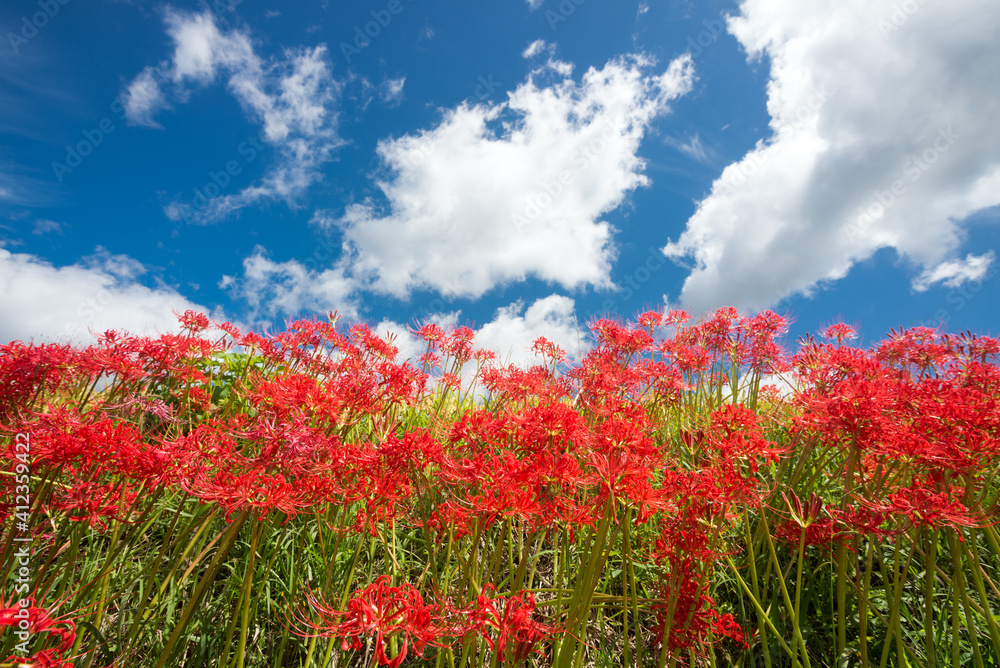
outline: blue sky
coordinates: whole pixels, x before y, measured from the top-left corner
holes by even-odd
[[[997,335],[994,251],[1000,240],[1000,71],[1000,5],[988,0],[803,3],[792,0],[725,2],[562,0],[492,3],[395,1],[279,3],[15,0],[0,10],[0,341],[86,339],[89,330],[165,331],[173,326],[172,312],[193,308],[251,327],[281,327],[291,318],[337,312],[406,338],[405,326],[430,320],[474,326],[484,343],[522,357],[534,336],[546,335],[573,350],[590,319],[683,307],[695,315],[729,304],[748,312],[769,308],[793,317],[792,338],[837,321],[855,323],[870,342],[894,328],[928,324]]]

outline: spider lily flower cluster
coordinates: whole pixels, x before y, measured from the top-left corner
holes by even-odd
[[[632,323],[592,322],[593,348],[577,362],[544,337],[531,344],[539,363],[527,368],[501,365],[490,351],[476,348],[473,330],[425,325],[414,331],[427,345],[417,361],[399,361],[397,347],[362,324],[339,329],[335,314],[264,336],[187,311],[179,334],[148,338],[107,331],[88,347],[14,342],[0,347],[0,428],[6,472],[13,470],[15,433],[31,433],[31,505],[27,526],[32,538],[30,656],[18,642],[17,601],[0,604],[0,655],[28,665],[249,666],[575,666],[589,665],[674,666],[995,665],[1000,656],[997,511],[1000,456],[1000,345],[995,339],[918,329],[896,332],[870,350],[851,346],[855,331],[842,323],[785,351],[785,319],[769,311],[748,318],[727,307],[697,322],[681,311],[643,313]],[[14,478],[0,474],[4,583],[14,581]]]

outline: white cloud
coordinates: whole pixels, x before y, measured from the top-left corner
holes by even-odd
[[[793,0],[744,0],[728,27],[752,57],[768,56],[771,67],[767,104],[773,135],[724,171],[676,241],[669,242],[663,251],[676,258],[693,257],[694,267],[684,285],[680,300],[694,313],[737,302],[747,309],[764,308],[794,293],[810,294],[819,284],[845,276],[854,263],[888,247],[932,277],[941,265],[954,260],[963,239],[961,221],[972,213],[1000,203],[1000,103],[996,64],[1000,59],[1000,5],[986,0],[958,0],[946,3],[851,0],[835,3],[804,3]]]
[[[534,11],[539,8],[543,4],[544,0],[525,0],[529,6],[530,10]]]
[[[306,311],[315,312],[338,311],[343,317],[352,318],[358,315],[354,281],[344,273],[342,265],[321,271],[317,271],[295,260],[276,262],[267,257],[264,249],[258,245],[252,255],[244,259],[242,279],[224,275],[218,287],[230,290],[249,305],[252,319],[264,318],[269,319],[279,314],[294,316]]]
[[[519,301],[497,310],[493,320],[475,330],[475,348],[490,350],[496,354],[496,363],[502,365],[513,364],[524,367],[539,363],[541,359],[532,351],[532,343],[542,335],[563,349],[571,359],[580,359],[589,349],[589,335],[585,328],[579,328],[575,316],[575,302],[570,298],[555,294],[537,300],[525,309],[523,302]],[[426,342],[412,334],[406,326],[392,321],[384,320],[372,329],[381,336],[387,333],[396,336],[395,343],[400,351],[399,360],[409,359],[414,362],[426,351]],[[436,323],[447,331],[459,324],[460,312],[427,317],[421,324]]]
[[[102,332],[109,329],[137,334],[153,334],[178,330],[175,314],[189,309],[209,313],[205,308],[191,302],[169,287],[149,288],[135,280],[146,271],[142,264],[128,256],[111,254],[99,247],[95,254],[74,265],[57,268],[33,255],[0,250],[0,342],[19,340],[88,342],[92,340],[89,331]]]
[[[665,142],[693,160],[702,163],[708,163],[710,159],[706,148],[696,132],[695,135],[684,138],[666,137]]]
[[[171,220],[187,219],[196,222],[213,222],[234,214],[244,207],[273,199],[282,199],[291,206],[313,184],[322,178],[321,167],[331,160],[333,151],[344,143],[337,133],[337,114],[332,107],[340,86],[332,79],[325,47],[286,49],[280,59],[264,60],[258,56],[248,34],[236,30],[221,32],[209,11],[193,14],[170,9],[165,16],[167,31],[176,46],[171,60],[156,67],[148,67],[128,86],[126,110],[130,123],[156,125],[153,115],[168,104],[161,90],[164,84],[170,84],[174,98],[181,103],[190,97],[189,84],[208,85],[221,76],[228,77],[228,87],[251,119],[261,124],[265,142],[275,147],[279,160],[258,182],[235,193],[214,197],[205,207],[197,208],[184,201],[171,202],[163,210]]]
[[[316,209],[308,224],[318,227],[322,232],[327,232],[333,229],[336,225],[337,219],[333,211],[329,209]]]
[[[169,8],[165,15],[166,31],[174,41],[175,47],[170,75],[176,83],[183,84],[185,79],[192,79],[208,85],[215,77],[217,67],[222,64],[232,67],[259,67],[259,62],[247,35],[235,31],[225,36],[218,29],[211,13],[207,11],[199,14],[180,12]]]
[[[62,233],[62,225],[58,222],[46,219],[36,219],[33,224],[32,234],[41,235],[51,233]]]
[[[383,320],[372,328],[373,333],[387,340],[391,340],[398,349],[397,362],[409,361],[415,366],[420,367],[419,357],[425,353],[427,348],[427,343],[411,333],[407,326],[390,320]]]
[[[943,283],[944,287],[955,288],[967,281],[979,281],[986,276],[995,258],[993,250],[985,254],[977,256],[969,253],[964,260],[955,260],[943,262],[936,266],[925,271],[913,281],[913,288],[920,293],[937,283]]]
[[[550,45],[543,39],[537,39],[529,44],[521,54],[524,59],[529,59],[542,52],[545,51],[552,53],[554,49],[554,45]]]
[[[542,336],[559,346],[573,359],[580,359],[587,350],[588,333],[585,325],[581,327],[575,318],[575,301],[562,295],[551,295],[536,301],[525,310],[523,303],[519,301],[498,310],[493,320],[477,330],[476,340],[479,346],[494,351],[499,361],[505,364],[512,363],[522,366],[539,363],[541,359],[530,349],[534,340]]]
[[[405,76],[393,79],[386,79],[382,85],[381,94],[382,100],[386,102],[394,102],[398,103],[403,97],[403,89],[406,81]]]
[[[532,276],[570,288],[585,286],[611,287],[612,227],[600,218],[620,205],[630,192],[649,183],[637,151],[650,123],[668,110],[668,102],[690,90],[694,71],[689,57],[679,58],[660,74],[648,74],[653,64],[640,56],[613,60],[599,70],[591,68],[578,83],[547,67],[535,72],[500,104],[455,107],[435,128],[378,143],[378,153],[390,173],[377,184],[388,202],[385,207],[368,200],[349,206],[339,222],[351,260],[351,272],[360,282],[375,291],[405,297],[413,288],[429,288],[449,296],[477,297],[497,286]]]
[[[127,88],[124,97],[124,108],[128,122],[135,125],[142,125],[155,128],[163,128],[160,124],[154,120],[153,116],[167,105],[151,67],[147,67]]]

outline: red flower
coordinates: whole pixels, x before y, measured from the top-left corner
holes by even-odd
[[[43,633],[47,635],[57,637],[60,641],[58,646],[41,651],[28,658],[12,656],[7,658],[4,662],[17,666],[25,665],[34,667],[57,668],[72,668],[73,663],[72,659],[62,657],[63,653],[70,649],[76,641],[76,624],[68,619],[54,619],[47,608],[36,607],[34,597],[28,597],[28,607],[20,607],[18,600],[7,603],[0,602],[0,628],[9,627],[26,631],[32,636]],[[20,625],[26,622],[27,628]]]
[[[348,603],[348,610],[341,612],[330,607],[311,593],[308,599],[311,608],[321,616],[321,622],[313,622],[303,616],[297,620],[301,626],[296,631],[302,635],[317,635],[321,637],[342,637],[342,649],[362,649],[362,636],[375,636],[374,651],[378,664],[398,668],[407,657],[411,644],[414,651],[419,657],[428,645],[441,646],[439,639],[447,628],[437,614],[438,605],[425,605],[420,593],[409,583],[394,587],[389,586],[390,577],[381,575],[374,583],[357,592]],[[396,657],[391,660],[386,654],[386,639],[402,633],[403,645]]]

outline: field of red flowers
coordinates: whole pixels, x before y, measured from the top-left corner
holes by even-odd
[[[242,332],[188,311],[180,334],[147,339],[107,331],[90,347],[14,342],[0,347],[0,504],[3,581],[0,609],[0,666],[255,666],[519,666],[978,666],[1000,666],[1000,536],[995,526],[1000,492],[1000,342],[991,338],[918,329],[896,332],[868,350],[853,346],[854,330],[838,324],[786,351],[784,318],[770,312],[747,318],[728,308],[694,323],[683,312],[644,313],[634,323],[594,322],[590,352],[575,362],[545,338],[533,342],[536,366],[506,366],[475,345],[472,330],[421,327],[426,353],[414,363],[397,361],[397,348],[360,324],[341,331],[335,321],[298,321],[273,336]]]

